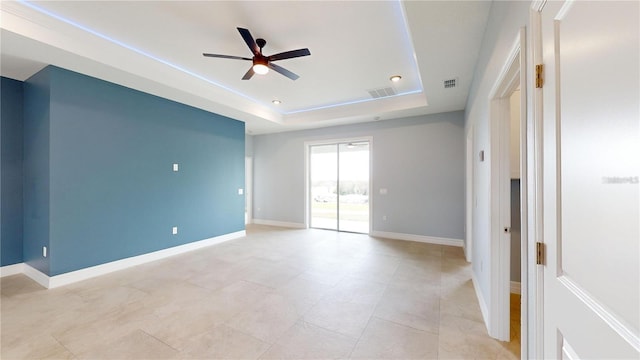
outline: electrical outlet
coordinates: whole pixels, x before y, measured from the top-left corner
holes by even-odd
[[[174,163],[173,166],[173,170],[174,172],[178,172],[179,170],[179,165],[178,163]]]
[[[178,227],[175,227],[175,225],[172,229],[172,234],[174,235],[178,234]]]
[[[47,255],[47,247],[45,246],[43,246],[42,251],[43,257],[45,257],[46,259]]]
[[[244,190],[241,188],[239,188],[238,191],[238,195],[242,195],[244,194]]]

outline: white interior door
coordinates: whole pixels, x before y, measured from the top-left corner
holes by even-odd
[[[639,54],[639,2],[580,1],[568,2],[547,2],[541,13],[541,48],[546,81],[542,90],[543,122],[543,221],[546,258],[544,269],[544,357],[563,359],[638,359],[640,355],[640,271],[639,189],[638,178],[640,173]]]

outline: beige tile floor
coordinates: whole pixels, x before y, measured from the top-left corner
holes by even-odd
[[[1,359],[73,358],[88,359],[313,359],[517,359],[519,351],[519,330],[509,344],[488,338],[470,278],[470,269],[460,248],[373,238],[365,235],[316,230],[296,230],[251,225],[244,238],[55,289],[46,290],[21,274],[1,279]]]

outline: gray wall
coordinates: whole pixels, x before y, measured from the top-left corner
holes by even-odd
[[[292,132],[253,136],[254,173],[253,218],[258,219],[303,224],[305,211],[305,142],[322,140],[369,136],[373,137],[372,156],[372,200],[373,230],[386,232],[460,239],[464,236],[464,112],[451,112],[432,115]],[[379,195],[379,188],[388,188],[388,195]],[[385,214],[388,220],[381,220]]]
[[[245,135],[245,157],[252,157],[253,155],[253,136],[249,135]]]

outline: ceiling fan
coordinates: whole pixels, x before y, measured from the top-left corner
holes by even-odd
[[[268,56],[262,55],[262,49],[266,44],[266,40],[259,38],[255,40],[248,29],[237,27],[240,34],[250,49],[254,56],[251,58],[237,56],[203,53],[204,57],[209,57],[233,59],[253,61],[253,65],[243,76],[242,80],[249,80],[255,73],[262,75],[267,73],[271,69],[293,80],[299,79],[298,75],[282,67],[271,62],[275,61],[311,55],[308,48],[288,51]]]

